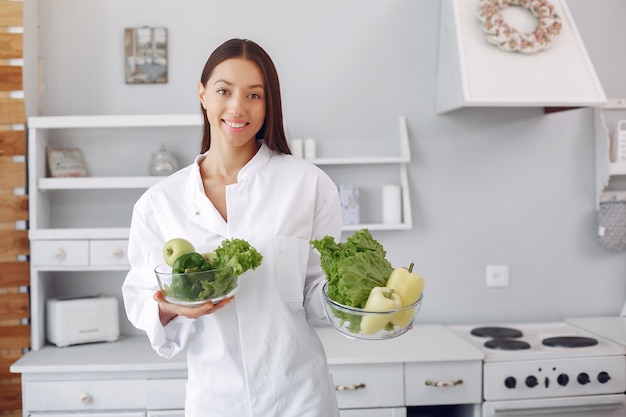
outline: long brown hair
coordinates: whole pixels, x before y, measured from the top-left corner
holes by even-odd
[[[271,58],[259,45],[252,41],[245,39],[231,39],[219,46],[209,57],[204,66],[201,77],[202,84],[206,85],[215,67],[224,61],[231,58],[244,58],[250,60],[258,66],[263,76],[266,93],[266,116],[263,125],[256,135],[256,139],[264,139],[264,143],[271,149],[280,153],[291,154],[286,138],[283,125],[282,107],[278,74]],[[201,109],[204,120],[201,147],[201,154],[209,149],[211,141],[210,132],[210,126],[206,112],[201,104]]]

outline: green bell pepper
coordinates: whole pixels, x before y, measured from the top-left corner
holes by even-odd
[[[195,252],[190,252],[182,255],[177,258],[172,266],[172,274],[178,274],[205,271],[211,269],[211,265],[203,255],[199,253]]]

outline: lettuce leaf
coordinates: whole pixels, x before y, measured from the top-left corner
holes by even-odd
[[[328,294],[331,299],[341,304],[353,307],[363,308],[373,287],[378,286],[384,286],[393,269],[392,265],[385,259],[386,253],[381,244],[375,240],[367,229],[361,229],[348,238],[345,242],[336,243],[333,237],[327,235],[319,240],[311,240],[310,243],[321,253],[321,266],[328,280]]]
[[[242,239],[235,238],[223,240],[220,245],[214,250],[214,255],[211,260],[211,267],[215,269],[223,267],[231,267],[234,276],[238,276],[244,273],[250,269],[255,269],[261,265],[263,257],[259,252],[246,241]]]

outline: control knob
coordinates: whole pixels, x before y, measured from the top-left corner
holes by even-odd
[[[584,385],[590,382],[590,379],[588,374],[583,372],[578,375],[577,380],[580,383],[578,384]]]
[[[610,375],[607,372],[603,371],[598,374],[598,381],[603,384],[607,382],[611,379]]]
[[[512,389],[514,389],[516,386],[516,380],[514,377],[510,376],[505,379],[504,384],[507,388]]]
[[[535,376],[528,376],[525,381],[527,387],[532,388],[538,385],[539,382]]]
[[[569,378],[567,374],[561,374],[557,377],[557,381],[559,385],[563,386],[567,386],[567,385],[569,382]]]

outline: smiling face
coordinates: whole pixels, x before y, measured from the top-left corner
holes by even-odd
[[[199,84],[199,99],[206,112],[210,127],[212,143],[239,147],[247,144],[254,143],[256,134],[264,124],[266,111],[265,88],[263,74],[254,62],[243,58],[230,58],[217,65],[205,85]]]

